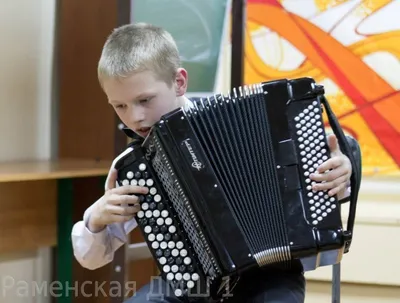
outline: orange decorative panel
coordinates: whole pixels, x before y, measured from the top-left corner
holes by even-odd
[[[247,0],[247,17],[245,33],[245,84],[284,78],[312,77],[325,87],[327,97],[344,130],[355,137],[361,145],[363,158],[363,175],[400,175],[400,59],[400,1],[396,0],[278,0]]]

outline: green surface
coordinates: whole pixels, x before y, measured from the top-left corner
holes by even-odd
[[[74,259],[71,237],[71,232],[73,227],[74,199],[73,183],[74,179],[68,178],[70,179],[58,179],[58,200],[57,215],[58,223],[56,256],[56,271],[57,275],[56,280],[52,282],[51,295],[55,297],[57,303],[72,303],[77,296],[82,295],[80,285],[76,285],[73,279],[73,257]],[[106,176],[98,176],[99,184],[99,188],[103,189],[106,180]]]
[[[71,240],[71,232],[73,225],[73,179],[58,179],[58,200],[57,215],[58,219],[57,250],[56,262],[57,270],[57,283],[53,291],[57,298],[57,303],[67,303],[71,302],[74,295],[73,282],[72,283],[73,267],[73,252]]]
[[[189,76],[189,81],[188,92],[213,92],[215,83],[217,67],[223,32],[224,22],[226,11],[227,0],[132,0],[132,7],[131,18],[132,22],[142,22],[151,23],[164,28],[169,31],[176,41],[182,58],[183,67],[188,70]]]

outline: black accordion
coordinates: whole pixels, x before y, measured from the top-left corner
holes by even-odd
[[[352,237],[352,226],[347,230],[343,228],[340,211],[340,203],[337,198],[328,196],[326,192],[314,192],[308,175],[331,156],[326,138],[323,108],[328,108],[330,121],[341,145],[348,149],[343,133],[324,97],[324,89],[310,78],[300,79],[271,81],[237,88],[228,95],[216,95],[194,101],[191,107],[177,109],[164,115],[152,128],[148,136],[141,142],[131,145],[125,154],[117,163],[119,185],[131,184],[149,187],[149,194],[140,197],[141,210],[135,215],[138,224],[163,277],[171,286],[177,296],[205,296],[219,299],[225,291],[227,278],[236,278],[250,270],[279,264],[284,265],[299,259],[305,271],[340,262],[342,255],[348,251]],[[355,212],[353,203],[348,224],[353,224]]]

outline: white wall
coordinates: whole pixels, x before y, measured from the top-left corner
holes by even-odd
[[[48,159],[51,155],[52,148],[51,144],[52,132],[51,122],[52,100],[52,79],[55,13],[55,0],[0,0],[0,7],[0,136],[2,143],[0,147],[0,161],[27,159]]]
[[[56,116],[51,113],[56,111],[52,97],[54,31],[55,25],[55,0],[0,0],[0,140],[0,161],[7,161],[31,159],[48,159],[52,156],[56,144],[54,136],[56,130],[53,126],[53,121]],[[0,255],[0,303],[46,303],[49,298],[45,296],[27,294],[23,292],[22,285],[26,284],[30,286],[48,281],[50,277],[50,252],[48,248],[44,248],[37,251],[6,255]]]
[[[51,251],[47,248],[42,248],[37,251],[25,252],[17,254],[0,255],[0,303],[44,303],[51,302],[51,294],[60,294],[55,289],[51,283]]]
[[[400,251],[400,244],[398,240],[400,233],[400,186],[398,178],[371,178],[364,177],[359,196],[353,242],[349,253],[343,256],[341,267],[342,295],[342,301],[348,303],[371,302],[400,302],[400,276],[398,272],[400,265],[399,255]],[[308,282],[306,303],[330,302],[331,292],[332,266],[320,268],[312,272],[307,273]],[[346,225],[348,209],[344,206],[343,213],[343,220]]]

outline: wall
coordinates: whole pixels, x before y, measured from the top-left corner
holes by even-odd
[[[347,303],[370,302],[400,302],[400,279],[397,271],[400,267],[400,261],[398,257],[400,250],[400,244],[397,240],[400,230],[400,187],[398,178],[382,178],[364,177],[359,196],[353,242],[349,253],[343,256],[341,267],[342,293],[342,300]],[[329,302],[331,295],[332,266],[319,268],[315,271],[306,273],[308,282],[307,289],[307,303],[320,302]],[[343,221],[346,225],[348,209],[344,205],[343,210]]]
[[[13,161],[31,159],[50,159],[55,152],[55,145],[54,134],[57,130],[54,126],[54,121],[56,110],[52,89],[53,71],[55,12],[56,0],[1,0],[0,5],[0,35],[1,39],[0,54],[0,137],[2,141],[0,147],[0,161]],[[0,255],[0,303],[40,302],[45,303],[50,298],[37,296],[33,298],[21,292],[18,296],[18,286],[25,284],[34,285],[33,281],[41,282],[50,279],[50,252],[47,247],[39,250],[10,255]],[[7,287],[11,281],[16,284],[12,287]]]
[[[2,39],[2,46],[0,50],[0,132],[0,137],[8,144],[2,144],[0,151],[0,160],[44,159],[51,157],[51,137],[54,130],[51,126],[51,111],[54,110],[51,98],[52,94],[52,74],[54,18],[55,0],[26,1],[22,0],[1,0],[0,5],[0,32]]]

